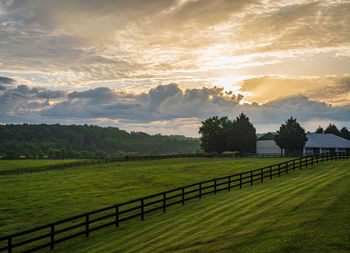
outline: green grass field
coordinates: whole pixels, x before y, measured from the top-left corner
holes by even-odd
[[[6,170],[21,169],[38,167],[42,167],[46,166],[72,162],[76,161],[80,161],[78,160],[0,160],[0,170]]]
[[[179,159],[169,159],[146,161],[117,162],[113,163],[78,167],[60,170],[14,175],[0,176],[0,225],[0,236],[41,225],[89,211],[144,196],[196,182],[221,176],[233,174],[261,167],[279,162],[287,158],[272,159],[240,158],[183,158]]]
[[[345,161],[324,162],[309,168],[296,171],[282,177],[255,186],[208,196],[201,199],[188,202],[183,206],[179,205],[169,208],[165,214],[159,213],[147,216],[144,222],[135,220],[125,224],[121,224],[119,228],[112,227],[92,233],[89,238],[81,237],[56,246],[55,252],[245,252],[350,252],[350,160]]]

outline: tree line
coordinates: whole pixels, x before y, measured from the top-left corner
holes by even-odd
[[[256,139],[257,141],[256,129],[245,114],[241,113],[235,120],[231,120],[226,117],[219,117],[217,116],[211,117],[202,122],[202,125],[199,129],[201,144],[201,148],[206,152],[214,152],[221,153],[226,151],[237,152],[241,154],[248,153],[256,153]],[[284,122],[276,132],[274,139],[275,143],[288,154],[301,154],[307,141],[306,133],[304,128],[302,128],[295,118],[291,117]],[[325,130],[320,127],[316,130],[316,133],[330,133],[350,140],[350,131],[344,126],[340,131],[334,124],[330,124]]]
[[[320,126],[316,129],[316,133],[325,134],[333,134],[346,139],[350,140],[350,131],[345,127],[343,127],[339,130],[337,126],[334,124],[330,123],[327,127],[328,128],[324,129]]]
[[[27,158],[50,158],[54,159],[75,158],[114,158],[137,155],[150,155],[180,153],[188,153],[199,152],[200,148],[199,140],[196,138],[191,138],[178,135],[167,136],[158,134],[154,135],[150,135],[142,132],[128,132],[115,127],[102,127],[90,125],[63,125],[57,124],[51,125],[41,124],[37,125],[33,124],[24,124],[20,125],[10,124],[5,125],[0,125],[0,157],[8,159]]]

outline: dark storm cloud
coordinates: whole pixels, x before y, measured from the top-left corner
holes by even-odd
[[[256,103],[248,104],[240,104],[243,95],[234,95],[225,93],[222,88],[206,88],[181,90],[175,83],[154,88],[145,93],[136,95],[131,93],[119,92],[106,88],[100,88],[79,92],[55,91],[39,88],[33,88],[23,85],[10,89],[5,90],[0,96],[0,109],[1,123],[12,122],[47,122],[74,123],[94,122],[94,124],[111,124],[115,121],[122,122],[130,127],[134,124],[149,124],[150,128],[162,128],[161,122],[168,122],[173,128],[180,127],[186,122],[199,122],[213,115],[235,117],[242,112],[246,113],[254,123],[259,125],[270,124],[279,124],[291,116],[295,117],[303,123],[315,118],[339,121],[349,118],[350,112],[350,105],[334,106],[321,102],[313,101],[305,96],[293,96],[274,100],[260,105]],[[197,130],[187,130],[195,134]],[[195,123],[192,129],[197,128]],[[147,129],[146,125],[141,129]]]
[[[11,78],[5,77],[0,76],[0,84],[15,84],[16,82],[16,80]]]
[[[71,117],[82,118],[86,117],[95,118],[126,119],[145,122],[149,122],[161,120],[169,120],[178,118],[205,117],[212,114],[217,114],[222,115],[226,113],[232,113],[232,109],[237,106],[243,96],[225,95],[222,88],[187,89],[183,91],[175,84],[161,85],[152,89],[148,92],[137,95],[123,93],[119,93],[107,88],[99,88],[92,90],[81,92],[73,92],[68,95],[68,100],[57,104],[51,108],[41,112],[41,115],[47,117]]]

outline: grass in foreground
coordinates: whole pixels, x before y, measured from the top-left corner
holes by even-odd
[[[289,158],[270,159],[244,158],[182,158],[180,159],[171,159],[144,161],[117,162],[115,163],[76,167],[62,170],[33,173],[17,175],[0,176],[0,236],[31,228],[89,211],[151,194],[212,178],[233,174],[273,164]]]
[[[6,170],[21,169],[38,167],[42,167],[50,165],[54,165],[58,164],[74,162],[80,160],[0,160],[0,170]]]
[[[350,252],[350,161],[325,162],[313,167],[294,172],[266,183],[234,191],[208,196],[200,200],[191,201],[182,206],[176,206],[169,208],[165,215],[161,213],[147,216],[145,221],[133,221],[116,228],[112,227],[92,233],[88,239],[81,237],[56,246],[56,252],[245,252]]]

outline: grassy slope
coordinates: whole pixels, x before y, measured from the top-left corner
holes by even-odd
[[[63,163],[67,163],[75,161],[79,161],[77,160],[0,160],[0,170],[4,170],[19,169],[26,168],[41,167],[49,165],[54,165]]]
[[[262,184],[240,190],[207,196],[201,200],[190,201],[183,206],[175,206],[171,208],[164,214],[147,215],[145,222],[135,221],[122,225],[117,229],[113,227],[95,232],[87,239],[82,237],[57,246],[57,252],[227,252],[350,252],[350,161],[325,162],[311,168],[295,172]]]
[[[239,158],[235,159],[229,158],[184,158],[182,159],[170,159],[147,161],[139,161],[121,162],[98,165],[77,167],[62,170],[16,175],[0,176],[0,225],[0,237],[20,230],[27,229],[85,212],[165,190],[204,180],[249,170],[276,163],[284,159],[273,159]]]

